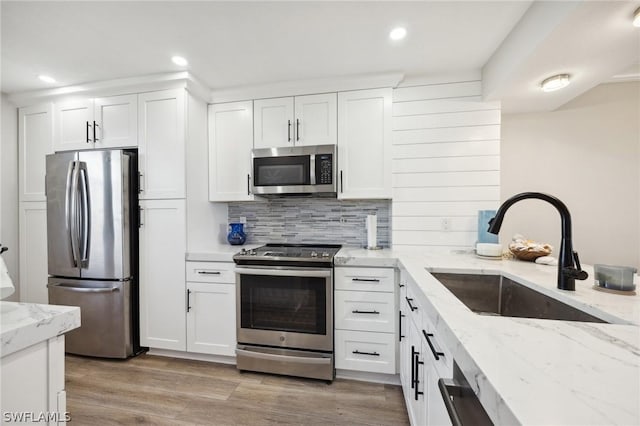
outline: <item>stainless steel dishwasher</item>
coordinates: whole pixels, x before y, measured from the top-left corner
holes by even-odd
[[[455,361],[453,367],[453,379],[439,379],[438,384],[441,393],[448,413],[453,426],[471,425],[475,426],[494,425],[489,417]]]

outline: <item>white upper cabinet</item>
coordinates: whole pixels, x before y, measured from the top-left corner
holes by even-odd
[[[140,94],[138,98],[138,115],[139,121],[138,131],[139,151],[140,199],[178,199],[185,198],[186,189],[185,184],[185,138],[186,134],[185,119],[186,101],[184,89],[174,89]]]
[[[52,136],[52,104],[48,103],[19,109],[19,163],[18,172],[20,201],[46,201],[45,190],[46,155],[53,153]]]
[[[54,107],[55,120],[54,135],[54,151],[61,151],[80,150],[96,148],[114,148],[133,147],[137,146],[137,94],[91,99],[79,99],[57,102]]]
[[[294,134],[294,97],[288,97],[284,98],[254,100],[254,144],[255,148],[264,148],[293,146]]]
[[[254,148],[285,147],[289,146],[335,144],[337,136],[337,95],[333,93],[259,100],[254,100]]]
[[[336,93],[328,93],[295,97],[295,145],[313,145],[336,144],[337,138],[337,97]]]
[[[253,196],[250,191],[250,186],[252,174],[251,167],[251,150],[253,146],[253,105],[252,101],[227,103],[209,105],[208,117],[209,135],[209,201],[242,201],[253,200]]]
[[[389,88],[342,92],[338,94],[338,154],[339,178],[338,199],[379,199],[391,198],[392,194],[391,157],[392,145],[391,126],[392,90]]]

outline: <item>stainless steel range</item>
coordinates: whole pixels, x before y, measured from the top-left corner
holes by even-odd
[[[312,245],[269,244],[252,250],[242,250],[233,257],[236,264],[237,318],[237,369],[330,380],[334,379],[333,290],[333,258],[340,249],[340,245]]]

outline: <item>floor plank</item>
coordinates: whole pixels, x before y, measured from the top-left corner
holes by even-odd
[[[249,372],[240,372],[232,365],[154,356],[145,354],[126,361],[114,361],[66,355],[66,384],[68,407],[73,425],[126,425],[130,424],[167,425],[361,425],[409,425],[401,389],[397,386],[336,379],[331,385],[323,381]]]

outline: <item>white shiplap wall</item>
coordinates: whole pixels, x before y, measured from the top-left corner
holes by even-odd
[[[481,102],[481,81],[474,80],[396,88],[393,93],[393,178],[392,241],[395,248],[429,248],[444,250],[472,247],[477,239],[477,210],[498,208],[500,197],[500,102]],[[448,222],[449,230],[443,230],[443,220]]]

